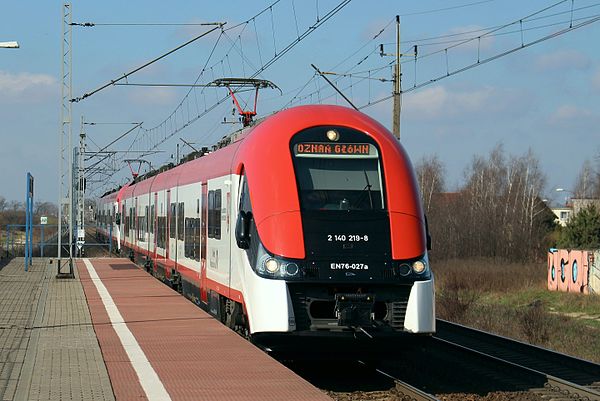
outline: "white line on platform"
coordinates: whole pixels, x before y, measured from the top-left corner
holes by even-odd
[[[110,294],[99,277],[90,260],[84,257],[83,261],[105,307],[112,325],[122,344],[139,379],[141,385],[149,401],[170,401],[171,399],[158,375],[151,365],[143,351],[134,336],[129,329],[112,298]]]

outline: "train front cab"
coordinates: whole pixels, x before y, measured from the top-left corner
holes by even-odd
[[[435,332],[434,285],[425,247],[425,229],[417,192],[411,167],[401,178],[411,180],[410,193],[386,191],[389,183],[380,145],[374,138],[354,129],[335,126],[320,126],[301,131],[292,137],[288,147],[292,160],[296,191],[287,195],[297,198],[301,225],[286,224],[284,219],[275,227],[264,219],[257,224],[253,211],[254,191],[263,191],[267,188],[253,188],[252,176],[241,178],[239,212],[235,232],[238,247],[245,250],[244,262],[255,272],[244,276],[243,284],[251,332],[263,335],[285,332],[308,336],[354,336],[359,332],[375,337],[411,333],[430,333]],[[304,245],[304,258],[287,257],[285,252],[272,252],[268,244],[296,241]],[[410,242],[408,257],[396,258],[392,241]],[[411,206],[415,215],[393,216],[399,205],[404,208]],[[389,192],[402,196],[407,199],[392,199]],[[406,225],[399,225],[397,221],[411,221]],[[263,233],[272,238],[260,238]],[[396,156],[387,154],[388,160]]]

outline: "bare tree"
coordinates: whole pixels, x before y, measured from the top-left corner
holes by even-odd
[[[445,188],[444,169],[443,165],[436,154],[428,157],[424,157],[418,161],[415,167],[417,179],[424,208],[426,214],[429,214],[434,194],[444,192]]]
[[[34,205],[34,215],[39,216],[45,215],[48,216],[57,216],[58,214],[58,208],[55,204],[51,202],[47,202],[37,201]]]
[[[7,209],[8,209],[14,212],[19,211],[23,211],[25,210],[25,206],[24,202],[21,202],[14,200],[13,201],[9,201],[8,204]]]
[[[0,212],[6,210],[7,206],[7,201],[4,196],[0,196]]]
[[[576,198],[593,198],[597,196],[598,178],[598,172],[595,171],[589,159],[586,159],[583,163],[582,167],[578,175],[574,189],[573,193]]]
[[[459,234],[461,238],[458,245],[461,249],[457,252],[458,256],[475,256],[498,257],[513,260],[525,260],[535,255],[539,244],[545,239],[546,231],[540,229],[540,220],[545,206],[540,196],[545,184],[545,178],[533,153],[529,151],[523,156],[506,158],[501,144],[492,150],[487,158],[478,156],[473,158],[471,165],[465,170],[465,184],[461,191],[463,195],[462,200],[464,211]]]

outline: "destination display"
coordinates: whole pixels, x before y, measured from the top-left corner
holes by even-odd
[[[334,144],[326,143],[299,143],[295,145],[295,155],[299,156],[304,155],[339,155],[350,156],[354,155],[361,156],[359,155],[366,156],[375,154],[375,152],[372,153],[372,149],[370,144],[356,143],[338,143]]]

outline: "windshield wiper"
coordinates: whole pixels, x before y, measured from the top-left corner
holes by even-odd
[[[371,209],[373,209],[373,204],[372,193],[371,189],[372,185],[370,184],[368,176],[366,172],[366,170],[363,170],[365,177],[366,182],[367,184],[365,188],[368,191],[369,201]]]

